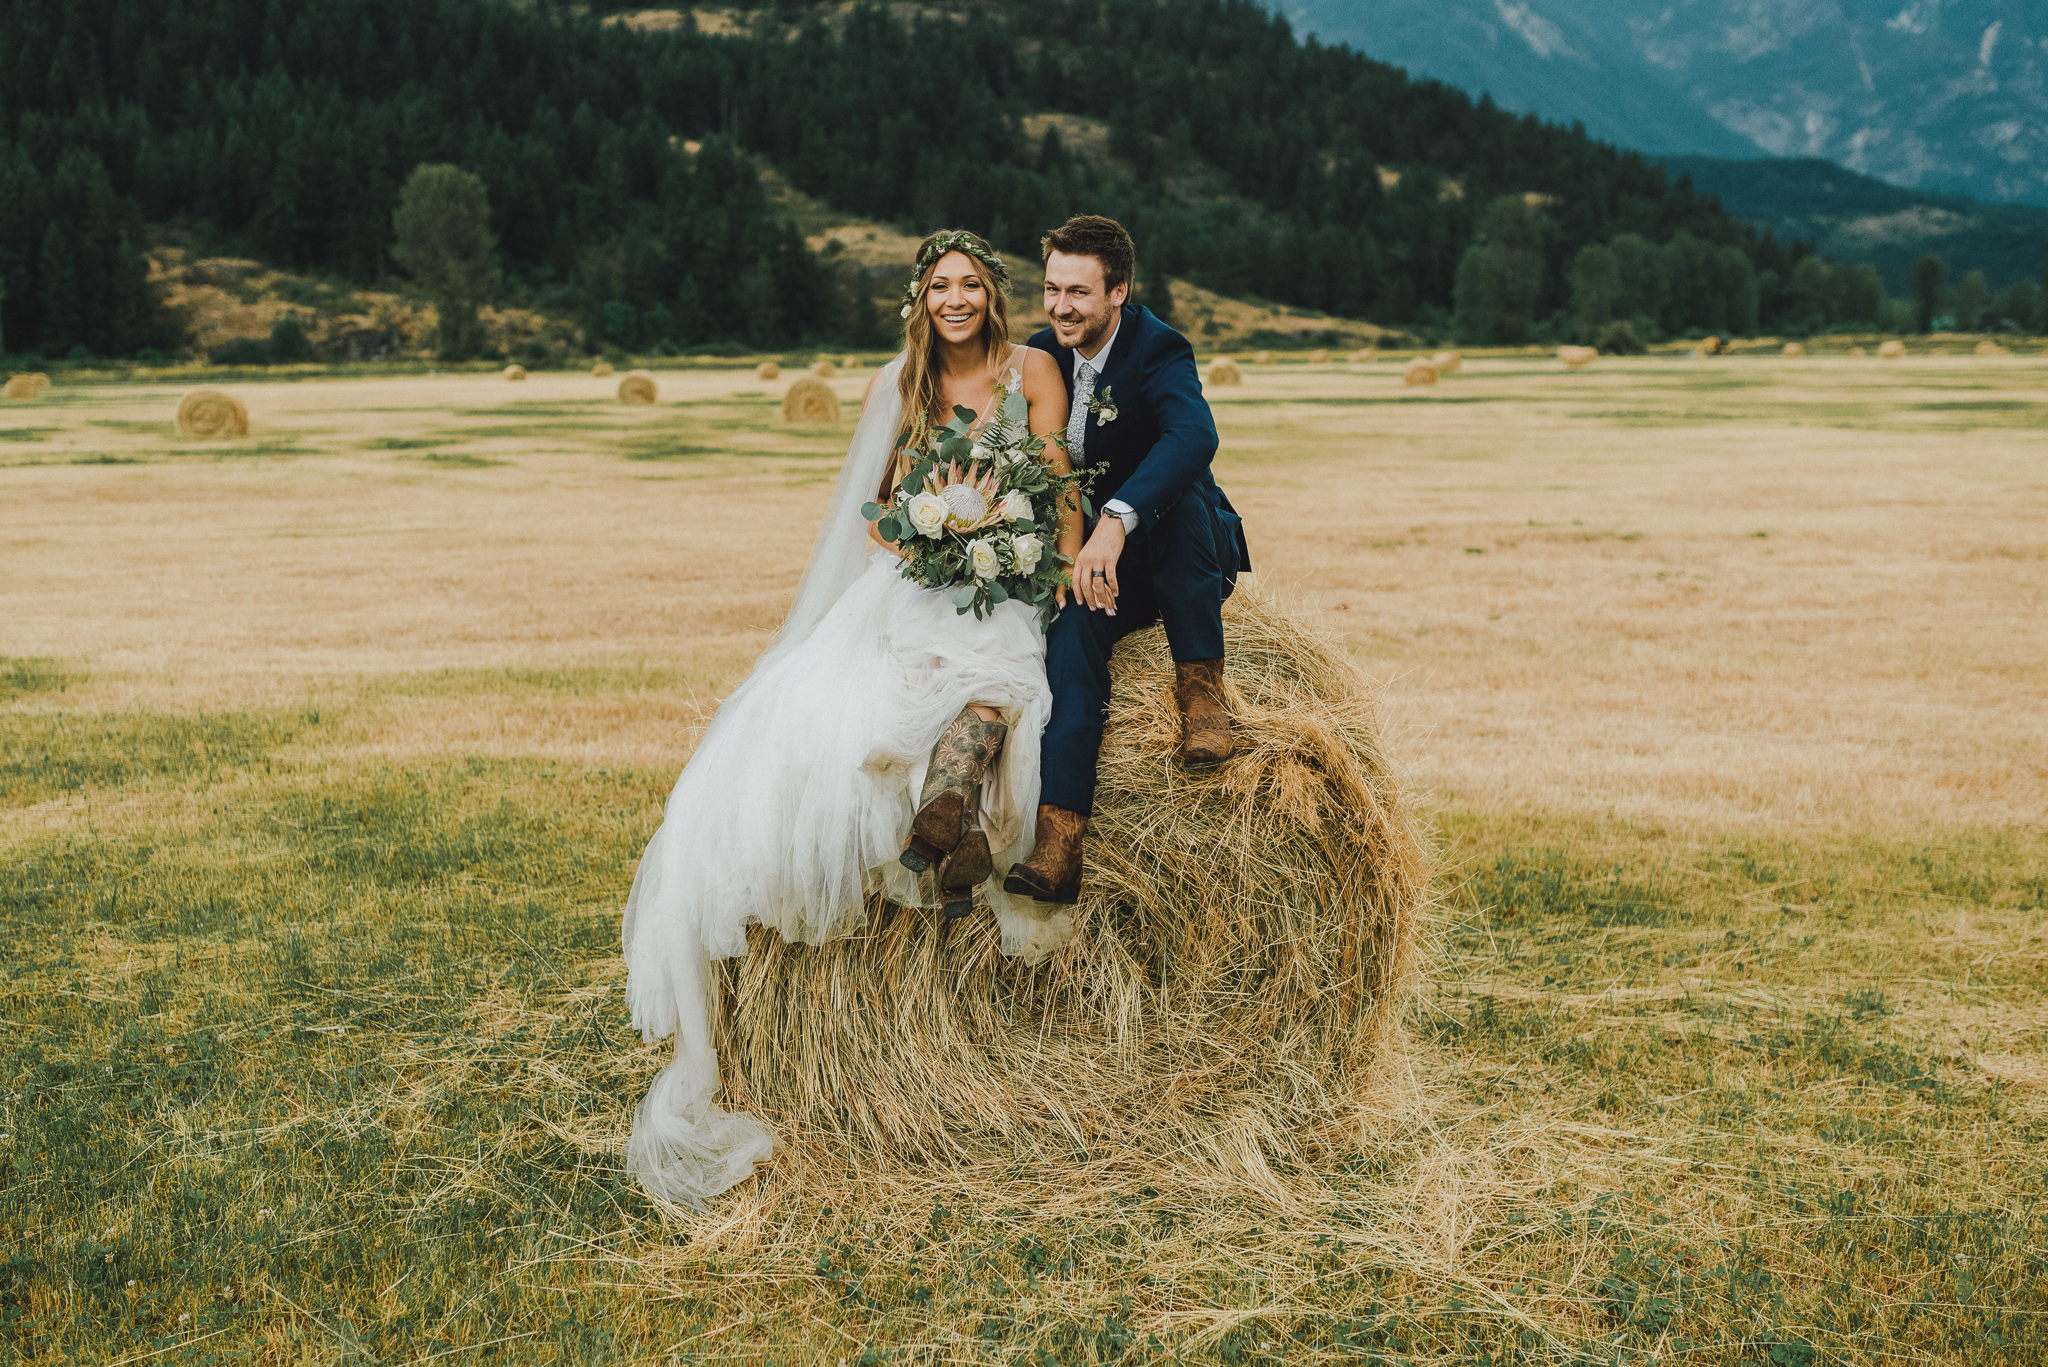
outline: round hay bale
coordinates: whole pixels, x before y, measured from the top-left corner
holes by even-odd
[[[509,382],[524,382],[528,377],[527,371],[521,366],[515,363],[507,365],[502,372],[502,378]]]
[[[1864,347],[1858,345],[1851,347],[1848,353],[1851,358],[1865,358],[1868,354]]]
[[[1782,349],[1782,354],[1787,357],[1800,357],[1806,354],[1805,348],[1799,342],[1786,342]]]
[[[654,378],[647,371],[633,370],[622,377],[617,389],[618,401],[625,404],[653,405],[658,401],[658,390]]]
[[[179,432],[186,437],[206,439],[247,436],[248,430],[248,414],[242,403],[231,395],[211,388],[192,391],[183,399],[177,412],[176,423]]]
[[[1894,339],[1883,342],[1879,347],[1878,354],[1881,359],[1903,359],[1907,354],[1906,347],[1902,341]]]
[[[1557,355],[1561,362],[1570,369],[1580,369],[1590,364],[1599,354],[1596,348],[1584,346],[1567,345],[1558,348]]]
[[[1273,356],[1271,352],[1266,350],[1256,352],[1253,358],[1253,363],[1262,366],[1273,364]]]
[[[1934,357],[1947,357],[1950,353],[1948,347],[1937,347],[1929,354]]]
[[[609,378],[615,374],[613,366],[608,361],[600,360],[592,366],[591,375],[595,378]]]
[[[1242,384],[1242,372],[1237,362],[1232,357],[1222,356],[1212,361],[1207,374],[1207,385],[1211,387],[1233,386]]]
[[[1406,1052],[1400,1025],[1429,894],[1430,862],[1419,823],[1386,755],[1375,700],[1338,645],[1243,580],[1225,607],[1227,686],[1239,750],[1227,765],[1196,775],[1178,765],[1173,663],[1155,626],[1119,644],[1111,665],[1113,690],[1079,906],[1040,910],[1072,919],[1072,940],[1035,965],[1000,955],[997,921],[983,908],[961,922],[871,899],[862,931],[819,947],[792,946],[767,928],[750,930],[747,956],[719,962],[713,1037],[729,1102],[769,1114],[786,1147],[775,1169],[796,1185],[820,1165],[890,1168],[931,1161],[1092,1171],[1143,1167],[1149,1177],[1206,1183],[1231,1170],[1256,1181],[1363,1143],[1361,1107],[1374,1104]]]
[[[1701,342],[1699,349],[1703,355],[1718,355],[1722,349],[1721,339],[1716,336],[1709,336]]]
[[[39,399],[41,391],[29,375],[15,375],[8,380],[4,387],[4,398],[11,401],[33,401]]]
[[[1409,362],[1404,370],[1403,376],[1404,384],[1411,387],[1436,385],[1439,378],[1439,371],[1430,360],[1418,357]]]
[[[1430,364],[1441,375],[1458,374],[1462,367],[1462,355],[1454,351],[1437,351],[1430,359]]]
[[[769,360],[757,366],[756,373],[757,379],[764,381],[770,381],[778,379],[781,373],[779,365]]]
[[[2002,345],[1994,341],[1986,340],[1976,344],[1973,354],[1978,357],[1989,358],[2010,355],[2010,351]]]
[[[862,367],[862,360],[857,356],[847,355],[841,363],[841,368],[848,371],[859,371]]]
[[[45,392],[52,388],[52,381],[47,374],[40,372],[30,372],[24,377],[33,382],[36,387],[38,394]]]
[[[1329,351],[1318,349],[1311,352],[1308,359],[1309,363],[1319,365],[1326,364],[1329,360]]]
[[[837,367],[829,360],[820,359],[811,368],[811,374],[822,380],[829,380],[835,378],[838,373]]]
[[[1376,357],[1376,351],[1369,347],[1355,350],[1350,353],[1347,359],[1353,363],[1372,363]]]
[[[840,400],[829,384],[814,375],[799,378],[790,387],[783,400],[782,414],[785,424],[818,424],[839,422],[841,414]]]

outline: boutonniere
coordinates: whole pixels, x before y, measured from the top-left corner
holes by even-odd
[[[1098,425],[1105,426],[1118,418],[1118,410],[1113,399],[1110,386],[1105,386],[1092,397],[1087,405],[1088,411],[1096,417]]]

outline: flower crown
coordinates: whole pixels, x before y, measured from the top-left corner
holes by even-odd
[[[948,251],[960,251],[980,262],[990,273],[998,290],[1006,290],[1009,277],[1008,270],[1001,258],[978,236],[968,231],[957,230],[937,235],[928,243],[920,254],[912,276],[904,292],[900,316],[907,320],[914,309],[926,272]]]

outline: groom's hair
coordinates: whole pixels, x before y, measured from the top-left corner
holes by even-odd
[[[1043,260],[1056,251],[1066,254],[1092,256],[1102,264],[1105,291],[1132,283],[1135,271],[1135,247],[1127,231],[1115,220],[1095,215],[1077,215],[1047,234],[1042,240]]]

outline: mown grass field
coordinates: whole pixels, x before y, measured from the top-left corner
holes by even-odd
[[[1392,365],[1258,368],[1217,399],[1223,481],[1248,517],[1259,574],[1344,638],[1373,678],[1442,847],[1442,916],[1411,1021],[1413,1068],[1359,1161],[1296,1178],[1286,1199],[1222,1201],[1121,1183],[1051,1189],[1031,1173],[892,1173],[794,1216],[766,1197],[773,1169],[704,1218],[665,1218],[621,1178],[617,1148],[664,1049],[628,1033],[616,949],[618,907],[694,728],[761,646],[795,584],[864,376],[841,378],[848,423],[787,429],[752,371],[665,373],[657,408],[624,409],[586,377],[343,378],[235,386],[255,424],[243,442],[178,441],[168,385],[84,385],[0,410],[0,1172],[0,1350],[26,1362],[954,1362],[2029,1363],[2048,1359],[2048,833],[2048,362],[1653,359],[1566,374],[1544,360],[1480,360],[1427,394],[1403,390]]]

